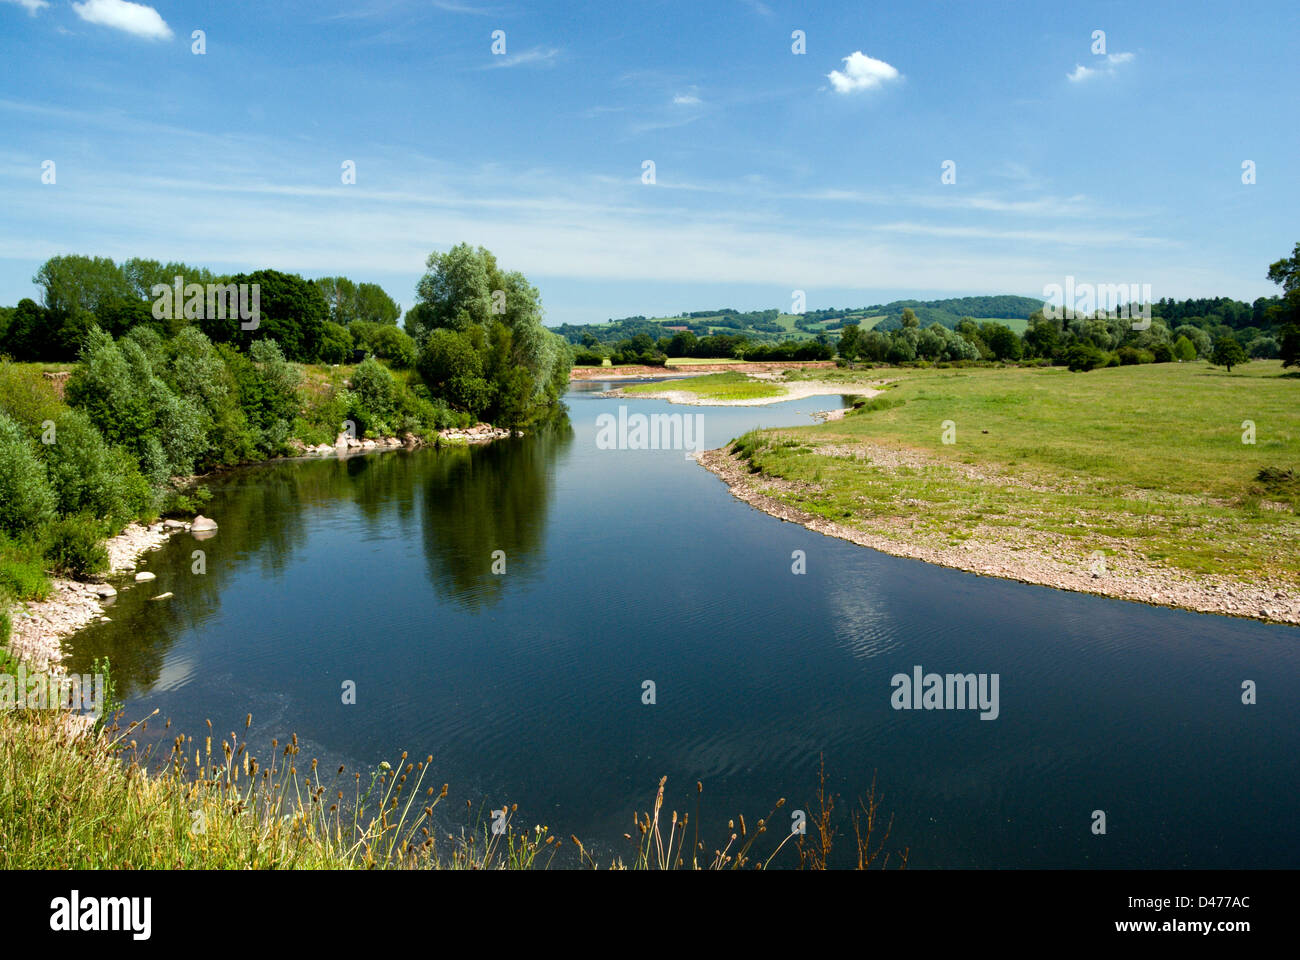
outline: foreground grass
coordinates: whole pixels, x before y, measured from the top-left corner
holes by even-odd
[[[1034,547],[1081,563],[1099,549],[1143,564],[1191,574],[1217,574],[1246,583],[1262,577],[1300,584],[1300,484],[1300,379],[1285,376],[1278,361],[1261,361],[1226,371],[1200,363],[1126,366],[1075,374],[1059,368],[997,368],[888,370],[891,388],[842,420],[810,427],[761,431],[740,439],[735,447],[763,477],[784,481],[763,492],[801,510],[893,539],[950,547],[972,538],[1020,549]],[[819,378],[820,371],[804,371],[801,378]]]
[[[708,846],[701,837],[697,800],[696,818],[664,809],[665,777],[649,812],[636,814],[629,855],[600,864],[575,836],[563,841],[543,825],[518,827],[516,805],[489,811],[466,806],[467,825],[454,835],[436,824],[435,811],[449,791],[431,781],[431,757],[413,762],[403,753],[398,762],[365,775],[301,760],[296,735],[283,747],[273,741],[271,758],[263,764],[246,752],[245,731],[194,739],[177,735],[164,756],[153,758],[136,746],[148,724],[74,736],[75,720],[57,710],[0,711],[0,869],[542,869],[554,866],[627,869],[730,869],[786,866],[825,869],[836,836],[835,797],[827,794],[824,769],[804,835],[769,829],[768,823],[785,799],[754,824],[730,822],[722,843]],[[906,865],[908,851],[886,852],[893,821],[881,817],[874,785],[852,814],[852,841],[859,867]]]
[[[750,379],[744,372],[730,371],[721,373],[710,374],[670,383],[655,383],[635,385],[623,388],[626,394],[650,394],[673,390],[692,394],[702,400],[733,400],[765,398],[783,396],[784,389],[775,383]]]

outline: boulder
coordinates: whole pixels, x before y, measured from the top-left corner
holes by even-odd
[[[195,532],[212,531],[217,529],[217,525],[215,521],[200,514],[195,517],[190,526],[190,531]]]
[[[151,598],[151,600],[162,600],[170,598],[173,596],[173,592],[166,592]]]
[[[95,595],[102,599],[116,596],[117,592],[115,588],[110,584],[95,584],[93,588]]]
[[[148,571],[141,571],[136,573],[134,577],[135,581],[140,582],[152,581],[152,580],[156,579],[156,575],[152,572]]]

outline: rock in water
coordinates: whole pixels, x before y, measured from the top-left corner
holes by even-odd
[[[195,517],[191,524],[191,532],[213,531],[217,529],[217,525],[215,521],[200,514]]]
[[[137,582],[150,581],[155,580],[155,574],[149,571],[141,571],[136,573],[134,578]]]

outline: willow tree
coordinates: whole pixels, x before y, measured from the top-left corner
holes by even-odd
[[[538,419],[554,408],[568,381],[569,357],[564,341],[544,326],[540,294],[519,271],[502,271],[490,251],[461,243],[446,252],[429,255],[426,272],[416,286],[417,303],[406,317],[407,332],[420,344],[419,370],[431,391],[459,408],[503,426],[518,426]],[[471,352],[475,358],[473,379],[481,378],[487,389],[466,391],[459,373],[453,374],[447,357],[462,357]]]

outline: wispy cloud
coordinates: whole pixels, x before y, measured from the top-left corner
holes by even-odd
[[[483,69],[506,68],[518,66],[533,66],[546,67],[553,66],[556,60],[562,52],[561,48],[543,47],[538,46],[520,53],[494,56],[491,62]]]
[[[850,94],[879,88],[885,84],[898,80],[901,75],[897,69],[888,63],[866,55],[859,50],[842,59],[845,65],[844,70],[833,70],[827,76],[836,92],[842,94]]]
[[[30,15],[35,16],[38,11],[51,5],[45,0],[3,0],[3,2],[15,3],[24,7]]]
[[[83,3],[72,3],[72,7],[81,19],[87,22],[120,30],[141,38],[163,40],[173,38],[173,32],[160,15],[153,7],[124,0],[87,0]]]
[[[1108,77],[1116,74],[1118,66],[1132,62],[1136,58],[1132,52],[1121,52],[1107,55],[1098,61],[1097,65],[1090,67],[1077,64],[1074,70],[1067,75],[1067,79],[1074,83],[1079,83],[1099,77]]]
[[[673,105],[686,106],[697,106],[702,104],[702,101],[698,95],[697,89],[693,87],[684,92],[674,95],[673,100]]]
[[[488,8],[479,7],[454,0],[432,0],[432,6],[445,12],[487,16],[493,15],[494,11]]]

